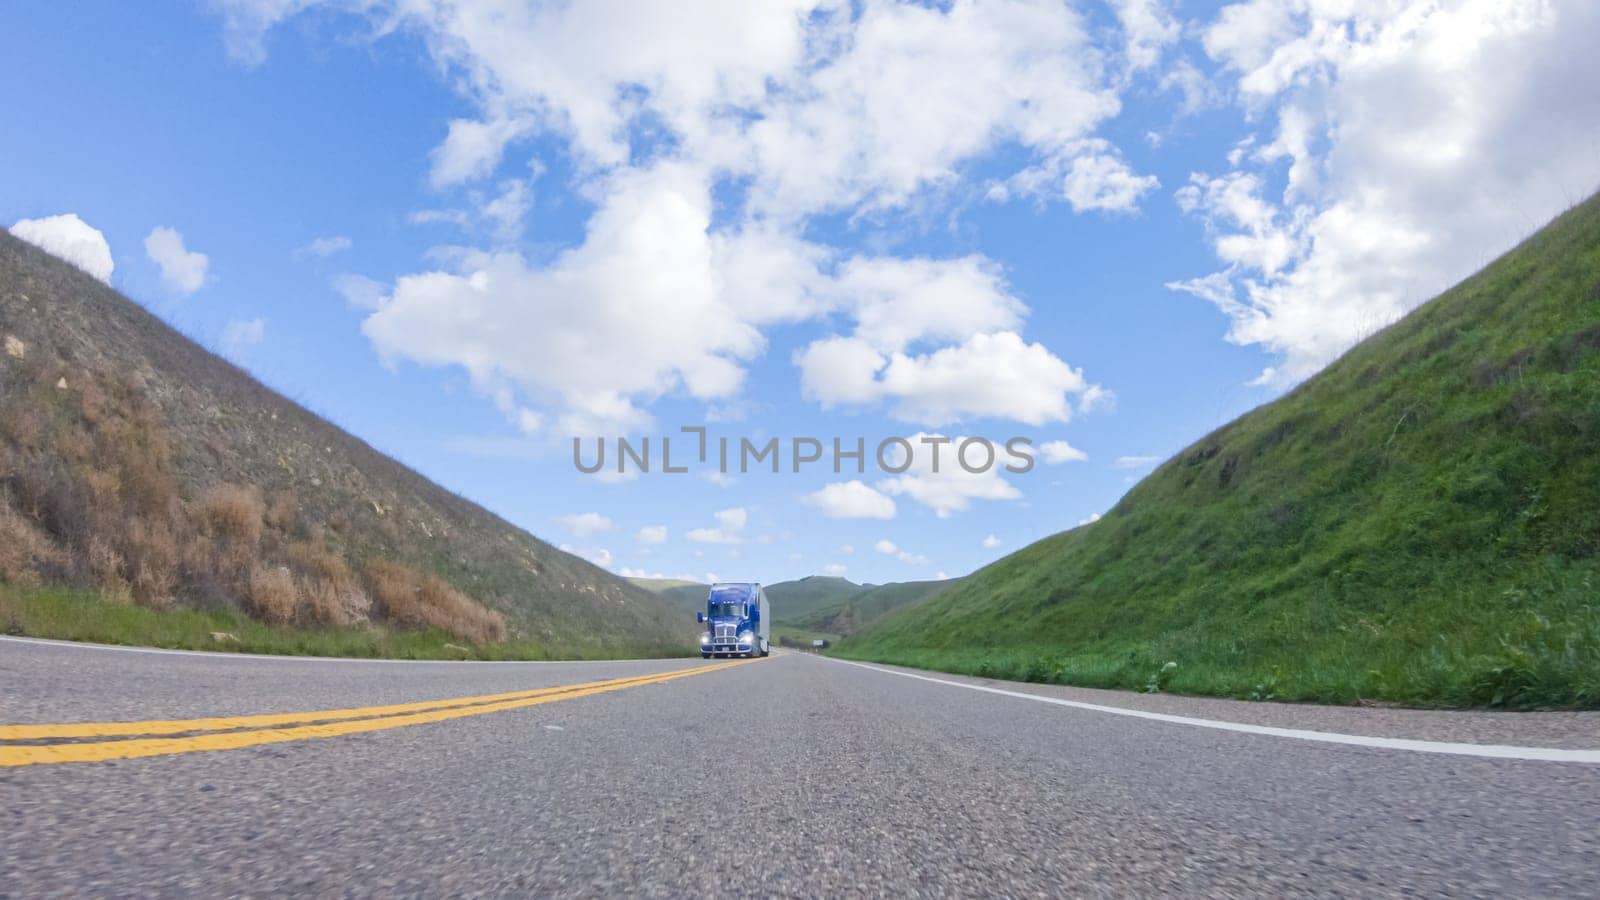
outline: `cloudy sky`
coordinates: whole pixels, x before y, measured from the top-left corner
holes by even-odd
[[[821,571],[877,582],[961,574],[1046,535],[1093,519],[1165,456],[1318,370],[1350,345],[1461,278],[1600,185],[1600,5],[1586,0],[1265,0],[1228,4],[1168,0],[519,2],[515,0],[218,0],[206,3],[11,4],[0,15],[0,47],[12,76],[0,82],[0,222],[81,266],[293,398],[455,490],[620,573],[775,581]],[[598,478],[574,470],[572,436],[677,434],[682,425],[707,425],[712,436],[876,442],[888,435],[1033,439],[1039,464],[1029,473],[846,472]]]

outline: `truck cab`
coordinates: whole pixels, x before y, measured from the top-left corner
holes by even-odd
[[[702,657],[764,657],[770,653],[770,612],[767,598],[760,583],[718,583],[710,586],[705,612],[697,614],[697,621],[706,625],[700,641]]]

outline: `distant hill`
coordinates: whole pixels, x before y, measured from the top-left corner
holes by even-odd
[[[650,590],[661,598],[694,628],[693,621],[694,613],[705,610],[709,585],[693,581],[674,579],[636,579],[629,579],[637,584]]]
[[[796,623],[820,609],[836,605],[868,589],[866,585],[857,584],[841,577],[813,575],[793,581],[764,585],[772,607],[772,616],[776,622]]]
[[[1160,466],[1098,522],[1045,539],[978,571],[927,601],[887,615],[840,648],[846,655],[1027,680],[1345,702],[1366,698],[1425,705],[1600,706],[1600,197],[1575,208],[1484,270],[1363,343],[1293,391],[1204,437]]]
[[[470,502],[450,493],[263,386],[244,372],[185,338],[126,298],[63,261],[0,231],[0,547],[0,585],[72,585],[154,609],[232,610],[268,623],[305,628],[433,629],[479,645],[515,639],[549,655],[685,653],[694,632],[660,598],[535,538]]]
[[[694,586],[706,586],[699,582],[683,579],[633,577],[627,577],[626,580],[640,587],[658,594],[670,589]]]
[[[865,586],[842,601],[810,612],[792,622],[795,626],[819,632],[847,636],[857,632],[891,611],[919,602],[957,583],[959,579],[890,583],[874,586]]]

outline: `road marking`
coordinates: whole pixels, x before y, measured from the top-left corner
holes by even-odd
[[[1487,758],[1571,763],[1600,764],[1600,750],[1587,750],[1446,742],[1356,735],[1258,725],[1167,714],[1063,699],[928,676],[831,657],[820,657],[832,662],[927,682],[1053,705],[1194,727],[1308,741],[1393,750]]]
[[[0,635],[0,642],[8,642],[83,649],[148,654],[219,658],[250,661],[323,662],[378,664],[505,666],[593,664],[644,661],[667,661],[675,658],[645,659],[498,660],[425,660],[353,657],[300,656],[231,651],[189,650],[121,645],[79,641]]]
[[[361,714],[363,710],[341,710],[248,717],[171,720],[143,723],[86,723],[75,725],[5,726],[9,735],[17,729],[121,729],[107,733],[128,734],[130,725],[146,725],[161,729],[187,724],[187,731],[216,728],[219,722],[279,720],[320,723],[284,728],[269,727],[171,738],[142,737],[96,742],[14,745],[0,745],[0,767],[99,761],[222,750],[356,734],[482,715],[607,693],[721,670],[757,661],[741,660],[624,679],[612,679],[504,695],[488,695],[364,709],[371,717],[346,720],[349,714]],[[373,711],[415,707],[425,708],[394,714],[380,714]],[[140,734],[172,733],[156,730]],[[513,698],[494,700],[498,696]]]
[[[593,682],[587,684],[558,686],[503,693],[378,706],[225,717],[213,717],[182,720],[150,720],[146,721],[0,725],[0,741],[166,735],[208,731],[224,731],[339,720],[380,717],[454,707],[462,707],[569,692],[580,688],[629,683],[655,676],[643,675]]]

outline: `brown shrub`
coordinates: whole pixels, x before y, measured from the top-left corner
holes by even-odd
[[[121,464],[123,495],[129,506],[147,515],[165,516],[177,505],[179,494],[176,483],[161,460],[148,456],[125,457]]]
[[[312,542],[295,542],[285,549],[294,568],[301,573],[298,580],[302,601],[302,617],[315,624],[345,626],[367,621],[372,603],[342,556]]]
[[[98,508],[113,508],[117,503],[121,493],[121,480],[115,473],[103,471],[89,466],[79,468],[79,476],[83,481],[90,500]]]
[[[167,606],[172,599],[177,583],[181,559],[178,538],[161,522],[134,519],[128,522],[125,529],[126,536],[123,546],[123,554],[126,558],[125,576],[131,585],[134,599],[141,604],[158,608]]]
[[[302,624],[314,626],[333,626],[347,624],[342,621],[338,591],[335,583],[327,579],[302,577],[296,580],[299,596],[299,613],[297,617]]]
[[[267,567],[258,565],[252,570],[249,581],[249,597],[252,610],[257,617],[271,624],[287,624],[294,618],[297,602],[295,579],[286,567]]]
[[[36,411],[17,404],[10,404],[4,411],[0,418],[3,423],[4,433],[14,444],[26,450],[38,450],[43,436],[43,425]]]
[[[267,525],[284,532],[291,532],[296,522],[298,509],[297,498],[293,490],[275,491],[269,498],[264,517]]]
[[[336,552],[311,542],[302,541],[289,544],[286,549],[287,556],[296,568],[305,573],[319,578],[341,582],[353,580],[353,576],[344,558]]]
[[[78,390],[79,403],[81,415],[85,422],[92,426],[97,426],[104,422],[110,413],[110,406],[107,397],[97,382],[87,378]]]
[[[208,489],[199,502],[203,524],[214,534],[231,540],[255,545],[259,540],[266,509],[259,492],[254,487],[221,484]]]
[[[66,554],[42,531],[16,512],[11,506],[8,498],[0,493],[0,580],[16,584],[33,585],[40,583],[40,568],[47,567],[58,568],[66,564]]]
[[[87,461],[93,454],[94,444],[89,434],[80,427],[70,425],[60,429],[54,440],[56,450],[62,458],[75,462]]]
[[[89,538],[86,553],[89,570],[97,585],[109,589],[125,587],[122,575],[125,563],[121,553],[103,537],[96,535]]]
[[[199,513],[202,526],[220,542],[216,562],[221,571],[241,574],[248,571],[257,558],[265,508],[259,492],[253,488],[222,484],[209,489],[199,501]]]
[[[403,628],[436,628],[475,642],[491,642],[505,639],[505,621],[503,615],[485,607],[439,578],[386,559],[375,558],[368,561],[365,570],[372,593],[384,617],[395,626]]]

